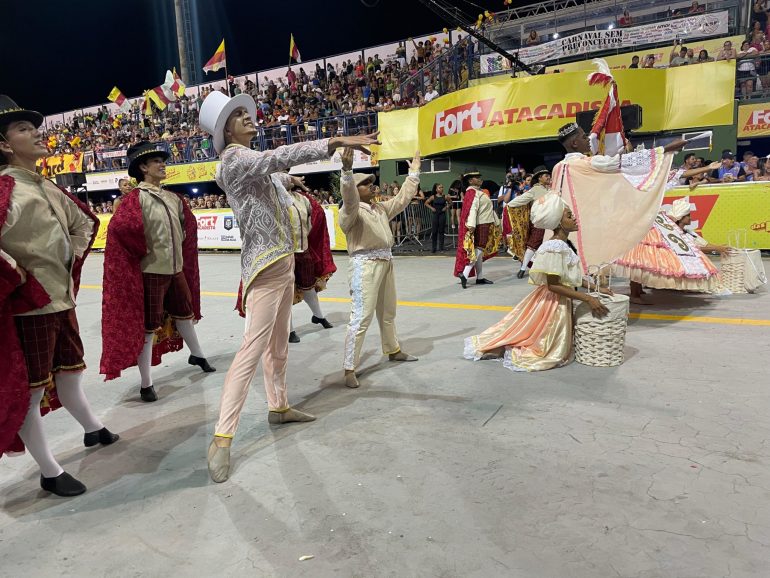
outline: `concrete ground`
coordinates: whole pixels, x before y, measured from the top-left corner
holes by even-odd
[[[654,291],[655,304],[630,321],[625,364],[605,370],[579,365],[533,374],[512,373],[495,361],[473,363],[462,358],[463,338],[494,323],[531,288],[513,277],[509,258],[493,259],[484,270],[496,285],[462,290],[451,276],[451,257],[398,257],[396,264],[400,306],[398,324],[404,350],[421,357],[418,363],[396,365],[381,357],[377,327],[369,331],[359,391],[340,386],[341,360],[347,314],[346,257],[336,256],[340,272],[331,280],[323,306],[335,328],[327,331],[309,323],[310,313],[304,303],[295,306],[295,323],[303,341],[290,347],[290,399],[319,417],[315,424],[268,426],[260,373],[249,397],[233,450],[234,469],[230,481],[216,485],[209,480],[205,456],[217,415],[221,383],[241,337],[243,322],[232,310],[239,271],[238,255],[201,255],[204,318],[198,326],[201,343],[218,372],[206,375],[186,365],[187,352],[168,355],[156,370],[157,404],[140,403],[136,368],[109,384],[99,378],[102,256],[94,255],[87,263],[78,311],[86,349],[88,397],[107,425],[123,437],[116,445],[92,451],[82,447],[82,431],[63,409],[44,419],[55,453],[66,469],[89,486],[86,495],[72,499],[55,498],[39,490],[37,468],[29,456],[2,460],[0,482],[0,576],[91,576],[523,577],[745,577],[770,575],[770,387],[770,294],[721,298]]]

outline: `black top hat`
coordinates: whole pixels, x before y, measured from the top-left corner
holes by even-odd
[[[546,174],[550,174],[550,170],[543,166],[539,166],[534,169],[532,177],[532,185],[537,184],[539,179],[541,175]]]
[[[481,174],[477,169],[473,168],[475,169],[470,169],[466,171],[463,175],[463,179],[468,179],[474,177],[481,177]]]
[[[128,174],[138,182],[144,181],[144,176],[139,168],[139,164],[151,158],[160,157],[165,161],[169,156],[168,152],[159,148],[154,144],[148,141],[141,141],[128,148],[127,155],[129,163]]]
[[[38,112],[29,110],[25,110],[18,106],[11,98],[6,95],[0,95],[0,125],[6,125],[14,122],[26,120],[30,122],[37,128],[42,124],[44,119],[43,115]]]

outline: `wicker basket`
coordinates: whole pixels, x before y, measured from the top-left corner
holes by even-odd
[[[746,251],[732,250],[730,252],[722,256],[721,261],[720,273],[723,286],[734,294],[743,294],[747,293],[745,285],[745,273],[747,262]]]
[[[621,365],[624,360],[625,339],[629,307],[629,297],[622,295],[617,295],[610,297],[603,295],[596,295],[609,310],[609,314],[600,319],[594,318],[587,304],[582,303],[575,309],[574,345],[575,351],[575,360],[584,365],[600,367],[609,367]]]

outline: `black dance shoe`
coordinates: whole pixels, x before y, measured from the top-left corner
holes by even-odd
[[[493,282],[492,281],[485,278],[481,278],[476,280],[476,284],[479,285],[493,284]]]
[[[295,331],[291,331],[291,332],[289,336],[289,343],[299,343],[300,339],[298,335],[297,335]]]
[[[526,274],[526,270],[519,270],[516,276],[518,279],[522,279]]]
[[[208,373],[216,371],[216,368],[212,367],[208,362],[206,358],[197,357],[191,354],[188,359],[188,364],[198,366],[203,370],[201,371]]]
[[[80,495],[86,492],[86,486],[66,472],[63,472],[58,476],[51,478],[46,478],[41,475],[40,482],[41,488],[58,496],[65,497],[72,497]]]
[[[461,273],[459,276],[460,281],[463,289],[466,289],[467,287],[467,278]]]
[[[319,318],[315,316],[312,316],[311,321],[314,324],[318,324],[322,325],[323,328],[328,329],[332,328],[334,326],[325,319],[327,318]]]
[[[142,401],[147,402],[155,402],[158,398],[153,386],[144,388],[140,388],[140,394]]]
[[[105,427],[100,430],[84,434],[84,443],[85,447],[91,447],[98,444],[105,445],[109,445],[119,440],[120,436],[112,433]]]

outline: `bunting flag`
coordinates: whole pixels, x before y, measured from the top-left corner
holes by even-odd
[[[623,126],[617,85],[607,63],[604,59],[594,59],[593,62],[598,70],[588,75],[588,85],[600,85],[605,87],[609,85],[609,92],[595,116],[589,137],[592,153],[613,156],[619,153],[624,149],[626,142]]]
[[[152,102],[149,96],[149,91],[145,91],[144,96],[144,100],[142,104],[142,112],[144,116],[151,116],[153,113],[152,106]]]
[[[119,89],[116,85],[111,91],[108,96],[108,100],[114,103],[118,106],[121,111],[126,112],[130,111],[130,103],[123,93]]]
[[[301,63],[301,58],[299,50],[292,33],[290,36],[290,62]]]
[[[174,102],[184,95],[185,89],[185,85],[175,72],[167,71],[164,83],[159,87],[168,102]]]
[[[162,86],[159,86],[147,91],[146,95],[159,110],[165,110],[167,106],[171,101],[165,94]]]
[[[207,73],[214,72],[226,67],[225,40],[223,39],[220,45],[212,57],[203,67],[203,71]]]

